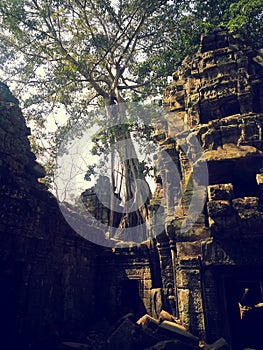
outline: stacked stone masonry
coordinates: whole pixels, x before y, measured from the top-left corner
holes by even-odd
[[[155,250],[147,244],[133,251],[129,250],[114,254],[112,250],[101,247],[86,240],[73,231],[64,218],[55,199],[38,180],[45,175],[44,169],[36,162],[36,156],[31,152],[28,137],[31,131],[27,128],[18,103],[5,84],[0,84],[0,226],[0,279],[1,289],[0,296],[1,346],[6,349],[25,348],[39,349],[44,346],[46,339],[67,338],[86,332],[93,325],[106,318],[109,323],[115,321],[125,313],[132,312],[138,317],[147,312],[151,312],[150,296],[152,287],[154,287],[153,276],[158,264],[152,261],[150,269],[149,259],[157,260]],[[95,227],[90,225],[91,233],[97,234]]]
[[[161,169],[167,151],[177,166],[181,175],[181,182],[175,186],[172,181],[175,176],[174,171],[166,167],[160,173],[165,198],[163,202],[167,220],[166,231],[174,248],[174,286],[177,297],[178,316],[191,332],[205,338],[209,342],[223,335],[234,348],[253,346],[250,334],[258,345],[258,337],[245,322],[239,319],[237,305],[245,289],[261,289],[261,298],[263,302],[262,288],[263,278],[262,174],[263,148],[262,140],[263,102],[263,60],[262,51],[254,52],[248,44],[222,28],[202,38],[199,51],[192,57],[187,57],[180,68],[173,74],[173,80],[164,93],[163,104],[165,111],[163,127],[158,126],[155,133],[160,149],[158,161]],[[207,182],[207,199],[203,210],[198,219],[186,233],[181,231],[182,224],[189,214],[191,200],[196,190]],[[208,179],[193,175],[205,162],[208,172]],[[252,320],[254,329],[259,329]]]
[[[38,179],[44,176],[44,171],[36,162],[28,140],[29,130],[26,126],[17,102],[4,84],[0,85],[0,171],[1,196],[0,249],[1,307],[1,320],[4,324],[1,341],[7,347],[37,342],[44,334],[67,333],[87,327],[90,323],[106,318],[113,320],[127,312],[132,312],[139,317],[146,313],[157,319],[163,310],[169,311],[196,337],[211,344],[223,336],[234,350],[257,346],[259,331],[254,316],[249,324],[240,318],[238,306],[244,299],[244,290],[251,290],[256,295],[263,285],[263,147],[262,138],[263,116],[263,51],[254,52],[248,44],[224,30],[220,29],[202,38],[199,51],[192,57],[187,57],[173,76],[173,81],[165,91],[163,100],[164,117],[158,124],[154,135],[159,147],[157,166],[160,171],[157,177],[157,189],[150,202],[150,211],[160,210],[164,222],[151,222],[152,233],[163,231],[155,238],[137,247],[121,249],[106,249],[86,241],[74,232],[65,221],[54,197],[43,188]],[[82,193],[98,219],[107,222],[110,214],[98,201],[92,189]],[[197,198],[205,198],[204,208],[197,218],[188,214],[193,195]],[[207,168],[207,179],[200,175],[204,163]],[[189,218],[191,224],[188,230],[181,229]],[[258,317],[262,319],[262,311],[255,308]],[[170,167],[170,158],[176,167]]]

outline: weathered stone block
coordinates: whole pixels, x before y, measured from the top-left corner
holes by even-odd
[[[129,318],[126,318],[121,324],[112,334],[107,341],[107,345],[104,349],[111,350],[116,350],[131,349],[133,336],[136,330],[136,326],[133,323]]]
[[[160,313],[159,317],[159,321],[160,323],[164,321],[169,321],[177,323],[180,327],[181,325],[183,330],[184,329],[186,328],[182,326],[179,319],[178,319],[172,315],[168,312],[164,310],[163,309]]]
[[[263,184],[263,173],[258,173],[260,174],[256,174],[256,180],[258,185],[259,185]]]
[[[178,304],[179,312],[183,313],[187,313],[188,311],[189,299],[189,295],[190,293],[188,289],[184,289],[178,288],[177,292],[178,296]]]
[[[228,350],[230,349],[229,345],[224,338],[221,338],[219,339],[212,344],[210,345],[205,345],[204,350]]]
[[[200,287],[195,289],[190,289],[190,297],[192,301],[192,310],[193,310],[195,314],[201,314],[203,310],[202,299],[201,291]]]
[[[256,212],[258,211],[253,212],[252,210],[250,211],[239,212],[238,217],[238,221],[241,233],[246,236],[251,237],[252,237],[259,234],[263,236],[263,213],[261,212]]]
[[[234,197],[234,193],[233,186],[231,183],[226,183],[228,184],[222,184],[212,185],[208,186],[208,199],[209,201],[214,200],[224,200],[228,201],[232,199]]]
[[[247,141],[258,140],[260,136],[259,134],[259,130],[257,125],[254,120],[248,120],[244,126],[244,131],[243,133],[244,137],[244,141],[249,142]]]
[[[177,252],[177,258],[180,260],[185,258],[194,257],[198,257],[201,251],[200,248],[201,250],[200,242],[198,241],[194,242],[179,242],[176,244]]]
[[[214,237],[222,239],[225,238],[231,238],[238,237],[240,233],[238,222],[238,219],[236,215],[231,215],[227,216],[221,216],[210,218],[209,219],[209,224],[211,232],[211,236]]]
[[[212,219],[219,217],[231,216],[235,213],[234,212],[233,208],[228,200],[212,200],[207,203],[207,208],[208,214]]]
[[[160,325],[158,331],[158,333],[166,335],[177,339],[187,344],[198,347],[199,341],[200,340],[189,332],[185,330],[179,325],[173,322],[167,321],[163,321]]]
[[[196,269],[192,269],[186,268],[188,269],[180,268],[176,270],[176,278],[177,286],[181,288],[191,288],[189,289],[196,288],[200,288],[200,270]],[[201,254],[201,249],[199,255],[200,256]]]
[[[239,125],[234,124],[234,125],[231,124],[226,126],[221,126],[220,128],[222,140],[222,144],[232,143],[236,144],[238,139],[239,139],[241,132],[238,126]]]
[[[157,329],[159,325],[159,321],[156,319],[152,317],[147,314],[142,317],[136,322],[138,325],[142,327],[142,329],[146,329],[148,328],[154,331],[157,330]]]
[[[256,197],[246,197],[242,198],[237,198],[233,199],[232,204],[233,207],[235,211],[240,212],[245,212],[249,211],[254,212],[258,210],[259,203],[259,199]]]
[[[163,306],[163,292],[162,288],[155,288],[151,290],[151,312],[153,317],[157,319],[158,319]]]
[[[222,247],[220,242],[219,240],[215,241],[212,239],[202,243],[202,258],[203,262],[206,266],[211,265],[234,265],[235,263],[235,255],[234,257],[230,256],[228,252]],[[240,251],[238,246],[237,246],[236,242],[234,242],[234,246],[236,250],[236,255],[238,255]],[[206,290],[208,291],[210,287],[206,286]],[[229,246],[231,250],[231,245],[229,245]]]

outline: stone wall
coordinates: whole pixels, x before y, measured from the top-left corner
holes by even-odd
[[[173,81],[165,92],[163,101],[165,106],[171,111],[177,112],[189,125],[193,126],[202,123],[206,123],[210,120],[218,119],[237,114],[245,114],[251,112],[257,113],[263,110],[262,57],[262,51],[255,53],[247,43],[234,36],[229,34],[226,30],[219,29],[218,31],[205,36],[201,40],[199,52],[191,57],[187,57],[178,70],[173,75]]]
[[[99,251],[98,247],[89,243],[73,232],[64,220],[55,198],[44,189],[37,179],[44,176],[44,170],[36,163],[34,154],[30,153],[30,145],[27,137],[30,132],[26,125],[17,101],[11,94],[6,85],[0,84],[0,217],[0,279],[1,288],[0,292],[1,314],[1,343],[6,348],[14,349],[18,342],[22,349],[23,343],[35,342],[57,332],[64,333],[71,329],[88,325],[95,315],[95,304],[97,292],[96,273]]]
[[[174,246],[174,286],[177,297],[178,316],[190,331],[209,342],[214,341],[221,336],[225,337],[233,348],[245,347],[242,338],[242,323],[237,305],[241,298],[241,291],[250,286],[263,287],[263,264],[262,245],[263,241],[262,210],[262,178],[263,150],[262,146],[263,96],[263,66],[262,51],[254,52],[247,43],[229,34],[226,30],[220,29],[202,38],[199,51],[192,57],[187,57],[180,68],[173,75],[173,81],[165,91],[163,102],[166,112],[163,127],[156,130],[160,150],[159,163],[163,161],[162,152],[168,151],[176,164],[182,180],[176,186],[171,182],[176,174],[167,168],[161,174],[166,206],[164,210],[167,216],[166,232]],[[207,188],[208,196],[204,209],[196,223],[187,232],[181,233],[181,224],[188,214],[188,209],[191,198],[198,188],[193,186],[193,181],[202,185],[202,178],[197,176],[195,181],[192,172],[205,162],[208,172]],[[178,203],[178,187],[182,192],[182,200]],[[171,190],[166,190],[167,185]]]
[[[3,324],[1,341],[6,348],[23,347],[23,342],[37,344],[44,337],[60,333],[66,335],[86,329],[93,323],[106,318],[110,323],[127,312],[133,312],[138,318],[145,312],[157,318],[162,308],[168,311],[181,320],[188,330],[201,339],[212,342],[223,335],[233,347],[244,346],[237,335],[241,332],[238,305],[241,290],[250,286],[263,286],[263,225],[263,195],[262,191],[263,175],[263,147],[262,138],[263,116],[263,61],[261,52],[253,52],[249,45],[234,37],[224,30],[219,30],[202,38],[200,48],[195,56],[186,58],[181,67],[173,75],[173,81],[165,91],[163,103],[166,111],[164,124],[158,123],[155,135],[159,145],[159,153],[156,160],[160,172],[157,177],[157,190],[150,202],[150,211],[160,210],[160,222],[151,222],[152,232],[163,232],[149,242],[130,248],[107,249],[91,243],[74,232],[65,221],[54,197],[39,183],[38,178],[44,177],[44,171],[36,162],[27,137],[30,131],[26,126],[17,102],[4,84],[0,84],[0,242],[1,320]],[[205,182],[202,176],[193,177],[193,167],[197,167],[204,163],[208,166],[207,188],[208,196],[203,210],[188,231],[181,231],[182,224],[189,215],[188,210],[194,192],[201,196],[206,195]],[[107,223],[110,215],[98,201],[91,189],[83,193],[88,204],[94,206],[94,217]],[[170,158],[177,169],[170,166]],[[89,230],[97,230],[90,225]]]
[[[28,137],[31,131],[27,128],[17,100],[13,96],[6,85],[0,84],[0,229],[0,279],[1,287],[0,294],[1,344],[7,349],[22,348],[30,346],[37,349],[47,346],[47,339],[76,339],[76,335],[83,334],[96,325],[99,331],[108,331],[103,328],[103,322],[111,324],[126,313],[133,312],[138,318],[147,312],[152,313],[152,288],[161,286],[158,254],[156,249],[152,243],[130,248],[112,250],[92,243],[75,233],[65,220],[55,199],[38,180],[45,175],[44,169],[36,162],[36,156],[31,152]],[[88,228],[92,235],[100,234],[93,225]],[[77,220],[78,213],[72,213]],[[95,212],[100,215],[103,211]]]

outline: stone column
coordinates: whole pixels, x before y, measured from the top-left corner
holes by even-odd
[[[157,239],[157,248],[159,256],[161,275],[162,285],[165,296],[167,293],[167,288],[172,285],[173,288],[174,286],[174,275],[172,259],[170,247],[169,243],[169,239],[164,232],[163,233],[158,236],[157,235],[156,241]],[[168,304],[169,304],[168,300],[164,300],[164,303],[163,308],[167,308]]]
[[[176,245],[177,256],[176,273],[176,279],[178,302],[178,312],[179,318],[189,331],[203,340],[205,339],[205,331],[204,312],[202,296],[201,271],[200,260],[200,241],[195,242],[178,242]]]
[[[169,300],[168,300],[170,304],[173,302],[174,306],[171,305],[171,308],[175,307],[173,308],[176,310],[173,310],[173,315],[179,318],[178,301],[177,285],[176,280],[176,273],[177,259],[176,248],[176,244],[175,240],[170,240],[169,243],[170,246],[172,263],[173,273],[174,299],[173,301],[172,301],[170,296],[167,297],[171,299]]]

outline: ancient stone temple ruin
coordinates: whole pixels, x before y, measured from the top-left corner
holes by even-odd
[[[262,196],[262,169],[263,81],[263,59],[262,52],[253,52],[249,45],[222,29],[202,38],[199,51],[192,57],[186,58],[181,67],[173,74],[173,81],[165,92],[163,103],[166,110],[167,130],[159,142],[160,148],[167,149],[168,143],[170,155],[179,163],[182,174],[182,185],[185,190],[181,206],[181,214],[177,209],[176,218],[170,222],[168,233],[170,249],[174,258],[175,284],[179,317],[194,332],[204,333],[208,342],[223,335],[235,349],[244,347],[242,336],[257,339],[259,326],[259,313],[262,321],[261,309],[249,325],[242,322],[237,305],[241,302],[242,295],[248,290],[254,298],[253,305],[262,302],[263,265]],[[189,125],[193,135],[198,139],[203,152],[197,162],[206,162],[208,169],[208,177],[207,199],[203,213],[190,231],[185,234],[180,234],[180,221],[187,211],[183,210],[192,187],[188,185],[193,166],[189,165],[187,152],[196,153],[194,136],[185,139],[183,133],[178,133],[178,117]],[[163,197],[167,197],[170,176],[166,173],[161,176],[167,179]],[[182,151],[183,144],[187,144],[186,152]]]
[[[156,126],[155,136],[159,149],[156,165],[156,190],[150,202],[151,213],[160,209],[164,219],[162,232],[152,239],[137,246],[118,249],[103,248],[82,238],[66,223],[55,199],[38,180],[45,172],[36,162],[28,140],[29,131],[26,126],[17,101],[4,84],[0,84],[0,216],[0,267],[1,341],[5,349],[25,348],[60,349],[66,346],[82,343],[90,350],[94,334],[103,333],[105,342],[97,342],[94,349],[157,349],[156,343],[162,342],[162,346],[171,342],[169,349],[198,349],[201,344],[211,344],[223,337],[217,348],[226,349],[262,348],[261,344],[263,288],[263,144],[262,136],[263,120],[263,53],[253,51],[247,43],[221,29],[202,38],[200,48],[196,54],[185,59],[181,66],[173,75],[173,80],[164,92],[163,105],[164,116]],[[86,190],[85,195],[87,203],[96,204],[92,211],[103,220],[108,220],[109,214],[97,200],[92,191]],[[113,323],[127,313],[135,314],[135,321],[125,318],[109,332]],[[134,322],[144,315],[149,315],[141,326]],[[153,233],[161,223],[151,220]],[[176,333],[169,320],[177,324]],[[89,229],[96,234],[96,229],[91,225]]]

